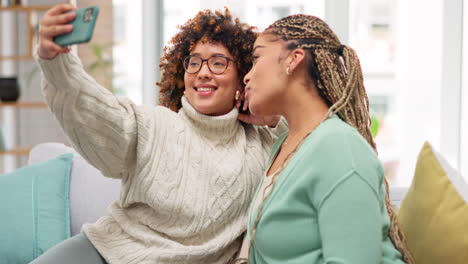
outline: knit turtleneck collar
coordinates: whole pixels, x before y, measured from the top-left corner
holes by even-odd
[[[213,139],[225,140],[232,138],[236,134],[240,124],[239,120],[237,119],[238,115],[238,109],[234,107],[231,111],[224,115],[218,116],[213,116],[205,115],[197,111],[188,101],[184,95],[181,100],[182,104],[182,108],[179,110],[179,114],[186,117],[193,127],[200,132],[200,134],[208,138]]]

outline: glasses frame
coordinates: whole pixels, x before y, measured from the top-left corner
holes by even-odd
[[[203,65],[206,61],[206,64],[208,68],[211,73],[216,75],[220,75],[225,73],[229,66],[230,62],[234,62],[235,61],[231,58],[223,55],[213,55],[206,59],[204,59],[197,55],[189,55],[185,57],[184,57],[182,61],[183,66],[185,71],[186,72],[190,74],[195,74],[199,72],[203,66]],[[213,57],[221,57],[226,59],[228,63],[227,63],[225,68],[223,72],[219,73],[215,73],[210,67],[209,63],[208,62],[211,58],[215,58]],[[186,63],[184,63],[192,57],[195,57],[200,59],[202,62],[198,70],[194,72],[188,72],[187,70]]]

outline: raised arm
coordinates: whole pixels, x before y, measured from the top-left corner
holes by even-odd
[[[140,152],[139,148],[146,149],[148,144],[144,144],[148,137],[149,132],[154,130],[155,118],[164,118],[163,110],[143,107],[138,107],[126,98],[118,98],[105,88],[101,86],[85,72],[79,59],[76,55],[70,53],[68,48],[58,46],[53,41],[54,36],[70,31],[71,25],[64,25],[74,18],[73,12],[65,13],[74,9],[73,5],[61,4],[50,9],[45,15],[41,22],[40,41],[37,51],[37,61],[43,73],[42,89],[47,103],[76,150],[105,175],[109,177],[125,179],[131,173],[135,166],[136,158]]]

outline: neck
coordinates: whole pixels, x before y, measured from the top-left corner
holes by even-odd
[[[329,109],[329,107],[321,97],[310,88],[304,88],[302,89],[291,89],[291,91],[299,91],[297,92],[290,92],[285,99],[286,101],[284,105],[286,105],[282,114],[288,122],[289,130],[289,134],[291,135],[303,132],[306,130],[309,132],[319,125],[323,120]]]
[[[210,139],[211,140],[228,140],[232,138],[237,134],[239,129],[241,125],[237,118],[238,114],[238,110],[234,108],[228,113],[224,115],[218,116],[210,116],[199,113],[188,101],[183,95],[182,99],[182,108],[178,113],[185,118],[194,129],[198,131],[200,135]]]

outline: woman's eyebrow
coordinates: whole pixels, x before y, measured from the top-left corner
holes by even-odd
[[[258,47],[259,48],[265,48],[265,46],[264,46],[258,45],[260,46],[255,46],[252,51],[252,53],[256,51]]]
[[[221,53],[213,53],[209,56],[227,56],[225,54]],[[202,57],[201,56],[201,54],[199,53],[190,53],[190,55],[194,55]]]

